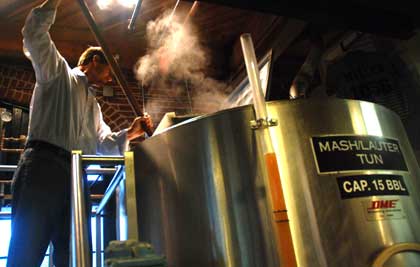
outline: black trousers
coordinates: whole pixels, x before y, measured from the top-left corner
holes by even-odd
[[[55,267],[69,267],[69,250],[70,224],[71,216],[70,211],[71,205],[70,201],[71,187],[71,157],[69,152],[61,152],[56,149],[51,149],[50,145],[45,146],[41,144],[26,148],[20,160],[13,179],[12,220],[12,233],[9,248],[7,267],[36,267],[41,265],[47,248],[51,240],[53,247],[53,259]],[[90,234],[90,200],[86,198],[89,227]],[[87,180],[85,175],[85,186],[86,196],[88,196]]]

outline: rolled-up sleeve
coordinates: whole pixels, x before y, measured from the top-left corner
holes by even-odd
[[[25,56],[31,60],[36,76],[37,82],[46,82],[53,79],[68,67],[66,62],[57,49],[50,36],[49,31],[55,20],[56,12],[55,10],[44,10],[38,7],[32,10],[26,19],[24,27],[22,30],[23,40],[23,49]]]
[[[101,112],[99,111],[98,115],[99,121],[98,137],[97,154],[108,155],[123,155],[128,149],[127,129],[122,130],[118,132],[112,132],[109,126],[104,122],[103,117]],[[98,107],[100,109],[99,104]]]

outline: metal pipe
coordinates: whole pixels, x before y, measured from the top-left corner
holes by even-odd
[[[72,151],[72,171],[71,188],[72,192],[71,197],[71,249],[71,262],[70,266],[75,267],[91,267],[88,234],[86,212],[86,201],[84,191],[82,164],[82,151]]]
[[[3,137],[2,140],[6,141],[19,142],[20,140],[20,142],[24,141],[22,142],[26,141],[26,136],[22,135],[24,136],[18,137]]]
[[[89,27],[94,35],[96,40],[101,47],[115,77],[117,81],[125,95],[132,109],[136,116],[143,116],[143,113],[132,92],[129,88],[127,83],[116,61],[102,36],[102,34],[96,24],[93,16],[87,6],[84,0],[77,0],[80,6],[82,12],[88,23]],[[142,126],[148,136],[152,136],[152,129],[148,129],[143,122]]]
[[[102,261],[101,252],[101,244],[102,240],[100,228],[101,228],[102,224],[100,220],[101,218],[101,213],[104,208],[108,202],[118,185],[124,177],[122,172],[123,168],[122,166],[117,166],[116,171],[111,181],[104,194],[102,199],[99,204],[96,210],[96,218],[95,216],[96,224],[96,258],[97,266],[101,266]]]
[[[17,169],[17,165],[0,165],[0,171],[7,172],[13,172]]]
[[[83,165],[98,164],[114,165],[119,165],[124,164],[124,156],[102,156],[88,155],[84,155],[82,156],[81,156],[83,161]]]
[[[300,69],[294,78],[291,86],[289,90],[289,98],[293,100],[293,99],[304,98],[308,97],[310,86],[316,71],[317,70],[322,58],[323,48],[322,40],[313,40],[311,45],[310,50],[305,60]]]
[[[255,55],[254,48],[250,34],[242,34],[240,38],[243,53],[247,72],[250,85],[252,89],[253,95],[254,106],[257,119],[261,118],[266,119],[267,117],[267,112],[266,108],[264,95],[262,90],[257,60]]]
[[[114,166],[114,168],[91,168],[85,169],[86,174],[113,174],[117,170]]]
[[[23,135],[17,138],[13,137],[5,137],[5,129],[3,129],[2,134],[0,140],[0,152],[8,152],[17,153],[21,153],[25,150],[20,148],[16,149],[10,148],[5,148],[5,141],[19,142],[23,142],[26,140],[26,136]]]
[[[103,198],[103,194],[90,194],[90,199],[93,200],[99,200]]]
[[[140,10],[141,6],[142,0],[138,0],[138,1],[136,5],[128,26],[128,30],[133,31],[134,31],[135,27],[135,22]]]
[[[17,153],[21,153],[25,150],[23,149],[14,149],[4,148],[0,148],[0,152],[6,152]]]
[[[258,139],[258,144],[264,156],[264,160],[266,169],[266,174],[264,178],[264,184],[269,193],[269,204],[273,212],[272,221],[274,227],[277,234],[274,245],[276,245],[282,262],[289,267],[295,267],[297,264],[291,234],[286,205],[284,197],[276,155],[273,148],[273,144],[267,124],[268,120],[267,115],[267,109],[264,96],[261,85],[258,66],[256,59],[253,43],[250,34],[242,34],[240,38],[243,53],[249,82],[253,92],[253,98],[256,120],[266,122],[261,129],[256,130],[256,136]]]
[[[12,200],[12,195],[10,194],[4,194],[3,199],[8,200]]]

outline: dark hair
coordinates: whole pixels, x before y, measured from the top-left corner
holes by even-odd
[[[101,47],[93,46],[85,50],[80,57],[78,62],[78,66],[84,66],[92,62],[93,58],[95,55],[99,56],[100,60],[100,63],[104,64],[108,64],[108,63],[104,54]]]

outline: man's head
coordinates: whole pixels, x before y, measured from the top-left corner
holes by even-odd
[[[80,57],[78,63],[78,67],[86,74],[89,83],[95,86],[102,87],[106,84],[112,81],[111,69],[109,65],[101,48],[99,47],[90,47],[84,51]]]

